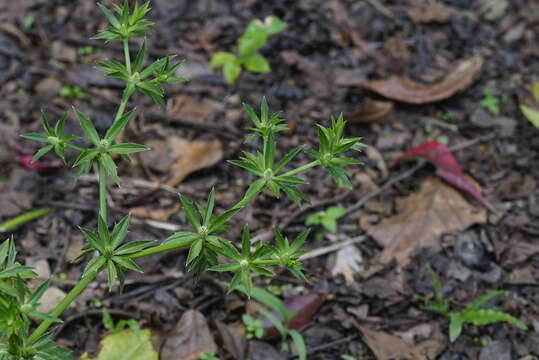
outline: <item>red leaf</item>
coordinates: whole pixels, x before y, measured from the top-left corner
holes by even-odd
[[[424,158],[437,167],[436,174],[445,181],[462,191],[466,192],[482,205],[492,210],[492,207],[488,201],[481,193],[481,189],[470,181],[468,177],[464,173],[458,161],[448,147],[444,144],[435,141],[431,141],[411,149],[404,153],[403,157],[412,156],[419,156]]]
[[[62,162],[59,160],[55,160],[46,162],[39,160],[32,163],[33,154],[25,154],[17,156],[17,160],[21,166],[28,170],[33,171],[42,172],[46,172],[57,169],[63,166]]]
[[[313,315],[324,302],[327,298],[326,294],[310,293],[291,297],[284,301],[285,308],[290,312],[294,312],[297,314],[290,320],[289,327],[290,329],[294,329],[300,331],[306,327],[310,322]],[[264,323],[264,328],[266,332],[264,339],[271,339],[280,336],[278,330],[272,325],[270,321],[266,319]],[[277,312],[273,311],[273,314],[282,321],[282,316]]]

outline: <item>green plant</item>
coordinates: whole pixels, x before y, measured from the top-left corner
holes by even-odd
[[[247,339],[261,339],[264,335],[263,321],[259,319],[256,319],[251,316],[245,313],[242,317],[242,321],[245,326],[246,330],[246,335]]]
[[[480,107],[487,109],[492,115],[497,116],[501,115],[501,110],[500,105],[503,101],[498,97],[491,91],[489,90],[485,90],[484,92],[484,96],[480,103]]]
[[[32,12],[30,12],[23,18],[21,26],[21,29],[23,33],[26,33],[31,29],[35,22],[36,18],[36,14]]]
[[[220,360],[220,358],[212,351],[205,354],[199,356],[198,359],[201,360]]]
[[[304,165],[288,170],[290,163],[304,148],[298,147],[277,160],[277,133],[287,128],[278,113],[270,115],[268,103],[262,99],[260,116],[245,104],[245,108],[253,124],[250,139],[261,138],[262,148],[254,153],[246,152],[240,160],[230,162],[254,174],[257,179],[248,186],[243,197],[229,208],[217,214],[215,210],[215,190],[211,191],[204,206],[196,204],[181,194],[180,200],[188,221],[192,227],[191,231],[176,232],[157,245],[151,240],[126,241],[131,217],[127,214],[109,230],[106,180],[110,176],[118,186],[120,182],[116,161],[129,161],[129,154],[149,150],[146,146],[130,142],[118,143],[117,138],[135,114],[135,109],[128,110],[129,100],[135,91],[140,91],[158,104],[165,104],[163,84],[185,80],[174,75],[181,63],[172,64],[174,56],[167,56],[144,66],[147,44],[145,39],[132,62],[128,38],[148,33],[152,23],[144,18],[150,10],[149,3],[131,5],[126,0],[122,6],[114,5],[113,11],[99,4],[111,25],[93,38],[122,42],[124,52],[123,62],[112,60],[101,62],[98,68],[108,76],[123,80],[125,87],[110,128],[103,134],[99,134],[90,118],[78,109],[72,108],[81,128],[87,148],[71,144],[78,137],[71,135],[63,135],[67,114],[61,117],[53,127],[42,112],[41,119],[45,134],[35,133],[27,134],[23,137],[45,144],[34,156],[34,161],[52,150],[66,163],[72,158],[67,151],[75,153],[74,160],[70,161],[80,174],[95,169],[98,176],[98,212],[96,229],[81,228],[87,244],[78,258],[91,256],[80,279],[49,314],[38,312],[39,299],[51,281],[45,281],[35,292],[29,289],[25,281],[36,276],[32,269],[15,263],[15,249],[12,239],[0,245],[0,352],[0,360],[72,359],[68,352],[52,342],[50,328],[68,307],[100,273],[105,272],[110,290],[119,282],[119,290],[123,288],[126,270],[142,271],[135,261],[141,257],[163,252],[188,248],[187,266],[199,275],[207,270],[231,273],[230,291],[241,288],[248,294],[252,293],[252,275],[273,276],[272,268],[278,266],[285,268],[298,277],[305,279],[299,257],[305,252],[300,249],[307,236],[307,230],[291,243],[276,230],[276,246],[261,242],[253,250],[248,228],[244,227],[240,249],[223,235],[232,217],[265,190],[278,199],[283,193],[297,203],[308,200],[299,187],[307,182],[300,174],[318,166],[328,169],[337,183],[351,186],[344,167],[360,162],[343,155],[349,150],[361,150],[360,138],[343,138],[344,123],[342,116],[333,120],[330,128],[318,125],[320,149],[307,151],[315,159]],[[31,333],[32,320],[43,320]],[[286,334],[297,340],[299,333],[287,330]],[[228,261],[220,264],[218,255]]]
[[[539,102],[539,82],[532,84],[531,92],[536,106],[534,107],[523,104],[520,104],[520,108],[523,114],[535,127],[539,129],[539,111],[537,105]]]
[[[500,322],[506,322],[514,325],[523,330],[527,330],[527,326],[520,320],[506,313],[495,308],[485,308],[484,306],[487,302],[496,297],[509,295],[509,291],[498,291],[487,294],[473,301],[462,310],[457,312],[453,312],[449,311],[449,305],[442,295],[442,285],[439,278],[429,265],[427,269],[431,276],[434,288],[434,298],[432,299],[425,297],[417,296],[424,301],[424,310],[434,312],[442,315],[448,318],[450,323],[449,328],[450,341],[453,342],[460,336],[464,324],[468,323],[479,326]]]
[[[438,119],[443,120],[441,121],[449,122],[453,121],[456,115],[454,112],[450,111],[445,111],[443,112],[438,112],[437,115]]]
[[[66,85],[61,87],[59,91],[59,95],[63,97],[78,99],[83,99],[87,96],[79,86],[70,86]]]
[[[128,325],[130,329],[136,331],[141,330],[137,322],[133,319],[124,320],[120,320],[115,324],[112,318],[107,310],[103,307],[102,312],[103,314],[102,321],[105,328],[112,333],[118,333],[124,330]]]
[[[323,211],[318,212],[310,215],[306,218],[305,223],[306,226],[315,225],[321,225],[327,230],[332,233],[337,233],[338,228],[337,220],[346,214],[346,209],[336,206],[332,206]]]
[[[279,332],[281,336],[281,346],[283,351],[287,352],[289,351],[288,338],[292,340],[300,360],[305,360],[307,357],[307,352],[305,342],[302,335],[296,330],[290,328],[289,326],[292,319],[296,314],[287,310],[283,302],[276,296],[260,288],[253,288],[251,292],[251,296],[269,308],[277,312],[280,316],[276,316],[274,313],[261,309],[257,310],[272,323]]]
[[[97,52],[97,50],[95,47],[87,45],[88,46],[82,46],[77,49],[77,54],[80,56],[86,56],[91,55]]]
[[[353,356],[345,354],[343,355],[341,355],[341,360],[357,360],[357,358]]]
[[[244,33],[237,39],[237,54],[229,52],[219,52],[213,55],[210,61],[211,68],[219,67],[223,67],[223,74],[227,82],[234,83],[241,73],[243,67],[252,72],[262,73],[266,73],[270,72],[270,66],[268,60],[257,51],[266,44],[270,36],[280,33],[287,27],[287,23],[274,16],[268,16],[263,23],[261,20],[253,20],[247,27]]]

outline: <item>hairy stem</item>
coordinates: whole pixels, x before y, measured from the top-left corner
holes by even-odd
[[[107,214],[106,191],[106,176],[105,167],[100,164],[98,165],[99,171],[98,169],[99,176],[98,174],[99,190],[99,213],[102,218],[106,222],[107,218]]]
[[[124,53],[125,63],[127,70],[128,74],[132,75],[131,74],[131,66],[130,55],[129,50],[128,39],[124,39],[126,40],[123,40],[123,47]]]
[[[78,283],[55,308],[50,314],[51,316],[55,317],[59,317],[63,312],[85,289],[95,278],[100,272],[90,272],[83,278]],[[47,330],[51,325],[52,321],[48,320],[44,320],[33,332],[28,339],[29,343],[32,343],[38,340]]]
[[[321,164],[319,160],[315,160],[300,167],[289,171],[281,175],[284,176],[292,176],[300,173],[310,169]]]

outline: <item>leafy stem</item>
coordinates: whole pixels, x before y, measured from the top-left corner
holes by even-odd
[[[98,167],[98,172],[99,194],[99,214],[106,222],[107,216],[106,187],[106,171],[105,167],[101,164],[99,164]]]
[[[296,175],[300,173],[308,170],[312,168],[320,165],[320,161],[319,160],[315,160],[302,166],[295,169],[289,171],[283,174],[283,176],[291,176]]]
[[[127,70],[128,74],[131,75],[131,64],[129,48],[128,39],[124,39],[126,40],[123,40],[123,47],[124,53],[125,63]]]

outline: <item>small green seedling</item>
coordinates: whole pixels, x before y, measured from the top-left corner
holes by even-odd
[[[535,127],[539,129],[539,82],[537,82],[532,85],[532,93],[535,103],[536,107],[532,107],[527,105],[521,104],[520,108],[523,114]]]
[[[341,355],[341,360],[359,360],[355,357],[350,355],[344,354],[345,355]]]
[[[438,119],[443,120],[441,121],[449,122],[453,121],[456,115],[454,112],[450,111],[445,111],[443,112],[438,112],[437,115]]]
[[[91,55],[97,52],[97,50],[95,47],[87,45],[88,46],[82,46],[77,49],[77,54],[80,56],[86,56]]]
[[[237,54],[229,52],[219,52],[212,56],[210,63],[211,68],[223,67],[223,74],[227,82],[234,83],[241,73],[243,67],[252,72],[261,73],[266,73],[270,72],[270,66],[268,60],[257,51],[266,44],[270,36],[280,33],[287,27],[287,23],[274,16],[268,16],[263,23],[261,20],[253,20],[247,27],[244,33],[237,39]]]
[[[289,327],[290,322],[297,313],[288,311],[282,301],[274,295],[260,288],[253,288],[251,292],[251,296],[258,301],[265,305],[269,308],[277,312],[280,316],[276,316],[274,313],[261,309],[257,310],[272,323],[279,332],[281,336],[281,347],[283,351],[287,352],[289,351],[288,338],[292,340],[300,360],[305,360],[307,357],[307,352],[305,342],[302,335],[297,330],[291,329]]]
[[[214,353],[216,352],[211,351],[207,353],[199,356],[198,359],[201,360],[220,360],[220,358]]]
[[[59,95],[63,97],[77,99],[82,99],[86,98],[86,95],[82,89],[78,86],[71,86],[65,85],[67,86],[62,86],[59,91]]]
[[[337,206],[333,206],[326,209],[326,210],[318,212],[307,217],[304,224],[308,226],[313,225],[321,225],[327,230],[332,233],[336,233],[338,229],[338,225],[337,220],[346,214],[346,209]]]
[[[23,33],[27,33],[33,26],[35,22],[36,18],[36,14],[32,12],[30,12],[23,18],[21,26],[21,29]]]
[[[246,338],[249,339],[261,339],[264,335],[265,332],[263,326],[263,321],[259,319],[256,319],[251,316],[247,314],[242,315],[242,320],[246,328]]]
[[[108,311],[103,307],[102,312],[103,315],[102,320],[103,324],[107,330],[114,334],[122,332],[127,326],[134,331],[139,331],[140,328],[136,320],[132,319],[124,320],[120,320],[115,324]]]
[[[527,330],[527,326],[520,320],[510,315],[495,308],[484,308],[483,306],[492,299],[499,296],[507,296],[510,292],[502,290],[487,294],[473,301],[465,307],[465,309],[458,312],[453,312],[449,311],[449,305],[447,301],[443,299],[441,291],[442,287],[440,279],[430,266],[427,269],[431,276],[434,287],[434,298],[432,299],[426,297],[418,296],[425,303],[424,310],[438,313],[448,318],[450,322],[449,329],[450,341],[453,342],[460,336],[464,324],[468,323],[479,326],[500,322],[504,322],[512,324],[523,330]]]
[[[484,92],[484,96],[480,103],[480,106],[485,109],[489,111],[493,116],[500,116],[501,114],[501,110],[500,106],[502,102],[500,98],[496,96],[493,92],[489,90],[485,90]]]

